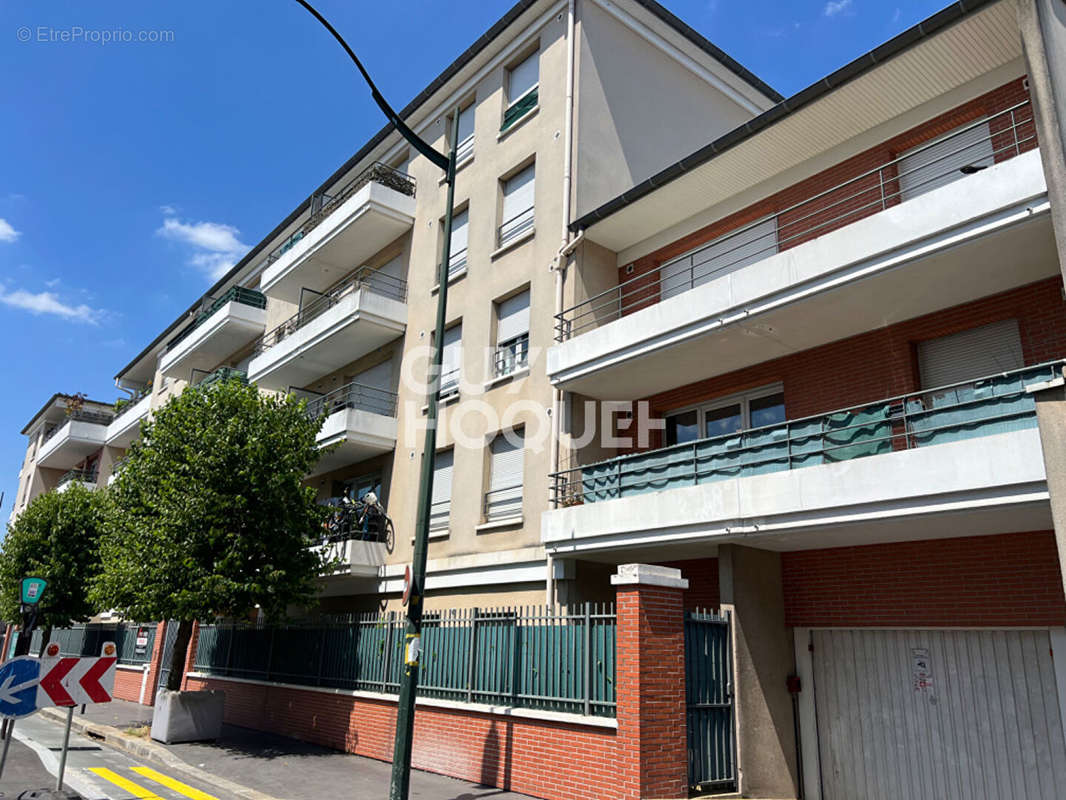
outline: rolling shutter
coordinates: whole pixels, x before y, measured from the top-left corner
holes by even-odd
[[[378,271],[382,274],[398,280],[403,280],[404,276],[404,269],[403,254],[395,257],[379,268]]]
[[[454,450],[436,452],[434,460],[434,476],[430,522],[430,531],[438,531],[448,528],[450,516],[450,503],[452,494]]]
[[[508,82],[508,97],[509,105],[513,104],[538,84],[539,76],[539,53],[534,53],[510,70]]]
[[[491,443],[490,484],[485,505],[485,516],[487,521],[518,517],[522,515],[523,447],[522,431],[511,431],[506,434],[499,434]]]
[[[451,242],[449,260],[449,275],[454,273],[467,264],[466,252],[468,247],[468,234],[469,208],[453,215]]]
[[[392,362],[391,359],[354,375],[352,382],[368,387],[384,391],[390,391],[392,376]]]
[[[475,105],[471,104],[460,111],[459,116],[458,144],[457,149],[457,162],[461,162],[473,154],[473,146],[475,111]]]
[[[663,267],[661,271],[661,293],[663,300],[742,268],[778,252],[776,217],[771,217],[739,233],[726,236],[692,252]]]
[[[530,314],[529,310],[530,296],[529,289],[498,303],[498,314],[497,343],[502,344],[523,335],[528,334],[530,323]]]
[[[505,181],[503,191],[502,223],[500,229],[499,242],[500,246],[529,229],[533,224],[533,211],[535,200],[535,165],[531,165]]]
[[[1017,319],[1010,319],[919,343],[918,348],[919,366],[922,384],[925,389],[946,386],[1024,367],[1024,362]]]
[[[460,371],[462,363],[462,327],[461,323],[446,329],[444,335],[441,370],[441,395],[445,394],[449,390],[454,389],[458,384]]]
[[[964,176],[961,167],[987,167],[994,163],[993,150],[988,122],[983,122],[959,133],[952,133],[942,140],[931,145],[922,145],[904,154],[898,165],[901,199],[906,200],[948,184]]]

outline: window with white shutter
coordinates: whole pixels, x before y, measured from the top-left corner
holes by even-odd
[[[679,258],[661,267],[661,299],[674,296],[742,268],[778,252],[776,217],[771,217],[739,232],[730,233]]]
[[[539,53],[535,52],[506,72],[507,103],[501,127],[501,133],[507,130],[538,106],[539,98]]]
[[[904,153],[898,164],[898,178],[902,200],[907,200],[955,181],[973,172],[978,171],[994,164],[994,154],[988,122],[982,122],[977,124],[968,123],[937,141],[924,144]]]
[[[923,388],[936,388],[973,380],[1024,367],[1024,361],[1017,319],[1009,319],[938,338],[920,342],[918,346],[919,369]]]
[[[498,233],[498,246],[502,247],[528,231],[532,230],[534,226],[535,184],[535,165],[531,164],[503,182],[502,220]]]
[[[442,355],[440,396],[443,397],[458,392],[462,362],[462,324],[458,323],[445,330],[444,335]]]
[[[474,134],[475,104],[472,103],[459,111],[459,125],[456,156],[456,164],[462,164],[473,157],[474,151]],[[454,117],[450,116],[448,120],[448,136],[452,134]]]
[[[497,303],[497,341],[494,360],[494,376],[498,377],[510,374],[528,363],[530,312],[530,294],[529,289]]]
[[[430,514],[430,532],[446,531],[449,526],[453,479],[453,464],[454,450],[450,449],[437,452],[434,458],[434,475]]]
[[[453,214],[448,273],[451,278],[466,268],[467,262],[469,209],[467,208]]]
[[[522,496],[524,443],[522,431],[513,430],[498,435],[493,440],[490,447],[490,475],[489,488],[485,496],[484,517],[487,522],[518,518],[522,516]]]

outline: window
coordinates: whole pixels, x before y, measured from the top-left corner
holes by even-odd
[[[508,375],[527,364],[529,343],[529,311],[530,293],[528,289],[497,304],[497,343],[494,359],[494,378]]]
[[[946,386],[1020,368],[1024,365],[1018,322],[1014,318],[918,343],[919,369],[923,388],[934,388]]]
[[[696,408],[692,408],[670,414],[666,418],[666,445],[681,444],[699,439],[727,435],[743,430],[779,424],[785,421],[785,413],[783,393],[780,387],[768,387],[716,400]]]
[[[459,111],[459,121],[458,142],[456,150],[456,164],[463,164],[474,156],[474,134],[475,104],[472,103]],[[451,136],[454,117],[450,115],[447,122],[448,126],[447,136]]]
[[[539,58],[539,53],[535,52],[520,63],[508,70],[506,77],[507,98],[508,102],[501,127],[501,133],[506,131],[535,108],[538,104]]]
[[[486,522],[520,518],[522,513],[523,453],[524,447],[523,432],[518,429],[497,435],[493,440],[490,447],[490,473],[489,488],[485,495],[484,514]]]
[[[776,217],[772,217],[740,231],[728,234],[663,266],[661,270],[661,298],[667,299],[777,253],[778,249]]]
[[[443,343],[442,360],[441,364],[440,397],[454,394],[458,392],[462,362],[462,324],[458,323],[445,330]]]
[[[469,209],[465,208],[453,214],[451,239],[448,272],[449,280],[464,271],[465,271],[467,264]]]
[[[450,521],[450,505],[452,493],[453,463],[454,451],[450,449],[437,452],[434,459],[434,474],[430,513],[430,523],[429,527],[431,532],[447,531]]]
[[[992,165],[994,161],[990,129],[987,121],[978,124],[968,123],[937,141],[926,143],[904,153],[898,164],[898,171],[901,199],[906,200],[946,185],[966,175]]]
[[[534,224],[535,180],[535,165],[532,164],[502,182],[503,199],[502,208],[502,221],[498,233],[498,246],[502,247],[526,233],[533,230]]]

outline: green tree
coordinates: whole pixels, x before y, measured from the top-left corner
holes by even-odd
[[[321,532],[322,510],[315,502],[315,491],[301,484],[319,457],[316,436],[323,421],[307,417],[304,404],[292,398],[263,397],[255,387],[233,378],[207,387],[189,387],[157,411],[153,419],[142,426],[140,439],[131,446],[127,461],[111,487],[112,509],[100,547],[102,570],[90,594],[99,603],[135,619],[167,619],[180,621],[167,688],[180,689],[184,660],[194,621],[243,615],[259,606],[270,620],[283,618],[289,605],[309,603],[314,594],[314,583],[324,567],[323,557],[311,547]]]
[[[68,627],[73,623],[87,620],[101,608],[94,605],[88,597],[90,585],[100,573],[99,544],[106,517],[107,496],[105,491],[92,491],[74,482],[63,492],[49,492],[36,497],[9,527],[0,552],[0,617],[10,621],[19,621],[20,581],[25,576],[38,576],[48,580],[48,587],[39,610],[38,625],[44,629],[46,643],[53,627]]]

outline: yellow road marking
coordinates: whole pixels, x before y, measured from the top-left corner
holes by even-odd
[[[218,798],[201,791],[195,788],[161,773],[151,768],[142,766],[130,768],[135,772],[165,786],[170,789],[195,800],[218,800]]]
[[[100,767],[89,768],[89,771],[131,793],[133,797],[143,800],[164,800],[149,790],[125,778],[109,769]]]

